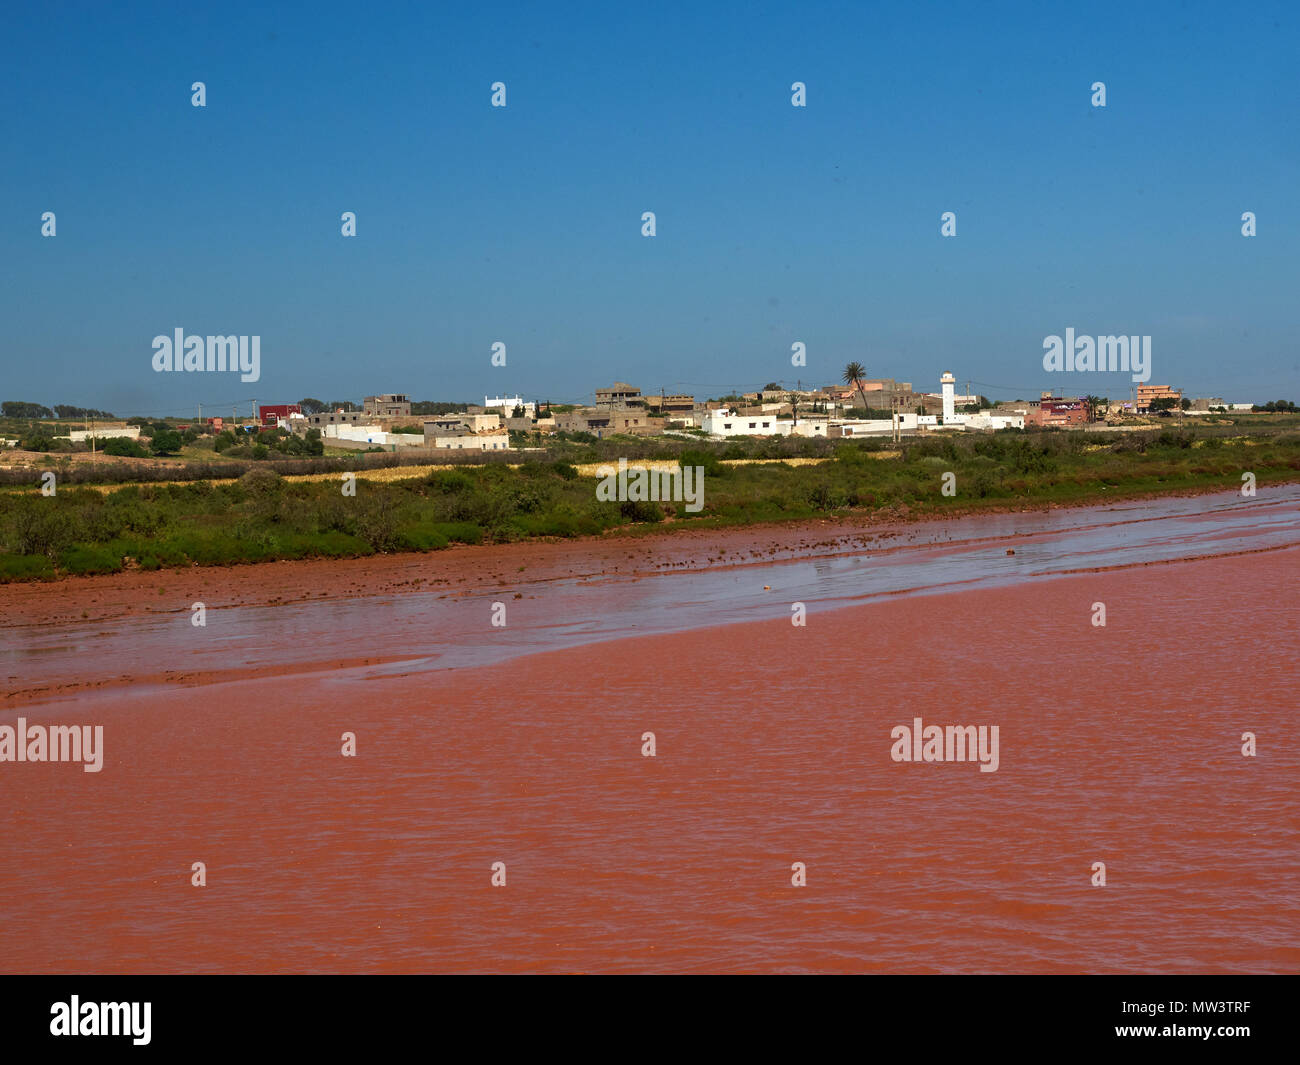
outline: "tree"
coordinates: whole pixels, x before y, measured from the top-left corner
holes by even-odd
[[[522,403],[517,403],[514,408],[511,415],[512,418],[522,418],[526,416],[526,413]]]
[[[1084,400],[1087,406],[1087,416],[1089,422],[1096,421],[1098,416],[1097,412],[1105,401],[1100,397],[1093,395],[1084,396]]]
[[[411,405],[411,414],[418,416],[441,415],[465,410],[471,404],[467,402],[413,401]]]
[[[1175,409],[1178,405],[1178,401],[1172,397],[1158,397],[1150,401],[1149,409],[1154,412]]]
[[[864,367],[857,361],[852,361],[844,368],[843,379],[844,383],[857,388],[861,397],[864,409],[868,407],[863,382],[865,371]]]
[[[181,435],[176,430],[156,428],[149,444],[153,452],[157,455],[173,454],[181,449],[183,443]]]
[[[110,412],[103,411],[92,408],[84,408],[60,404],[55,404],[54,411],[60,419],[85,419],[94,418],[110,420],[114,417]]]
[[[327,409],[324,402],[315,398],[308,397],[300,400],[298,404],[303,414],[308,415],[318,414],[323,412]]]
[[[20,447],[24,450],[36,452],[47,452],[54,449],[54,439],[42,429],[36,428],[20,440]]]
[[[117,437],[107,439],[104,443],[102,450],[105,455],[120,457],[142,458],[148,456],[148,452],[133,439]]]
[[[329,404],[327,409],[332,411],[337,410],[342,410],[348,412],[356,411],[361,409],[351,401],[333,401]]]
[[[51,409],[40,404],[23,401],[3,401],[0,405],[0,414],[7,418],[23,418],[27,419],[44,418],[53,418],[54,414]]]

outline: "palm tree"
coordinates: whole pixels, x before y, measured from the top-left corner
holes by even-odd
[[[864,411],[868,410],[868,406],[863,385],[863,380],[865,373],[864,367],[858,361],[853,361],[846,365],[843,375],[844,383],[856,387],[862,399]]]

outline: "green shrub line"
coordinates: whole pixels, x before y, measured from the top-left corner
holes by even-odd
[[[344,497],[338,480],[287,482],[268,464],[255,465],[237,480],[127,485],[106,491],[61,482],[53,498],[31,490],[0,491],[0,582],[57,579],[63,576],[313,558],[346,558],[401,551],[430,552],[461,544],[597,536],[614,528],[638,533],[658,528],[737,526],[857,514],[922,515],[1015,504],[1065,504],[1192,490],[1240,488],[1242,472],[1253,471],[1260,485],[1300,479],[1300,433],[1290,431],[1233,436],[1196,429],[1119,434],[1060,432],[936,436],[904,440],[899,456],[872,455],[899,446],[885,441],[682,441],[667,451],[682,464],[704,467],[703,509],[696,514],[671,501],[598,502],[593,477],[579,477],[573,462],[668,457],[628,454],[614,441],[597,441],[557,459],[530,460],[513,469],[500,462],[469,464],[388,482],[356,481],[356,496]],[[728,465],[719,460],[734,457],[793,457],[809,449],[830,459],[820,465]],[[939,491],[945,472],[956,474],[956,496]],[[664,451],[664,444],[651,440],[648,451]]]

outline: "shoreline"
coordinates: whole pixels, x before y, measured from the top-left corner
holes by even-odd
[[[0,630],[24,626],[88,624],[123,616],[177,613],[199,599],[210,607],[268,607],[308,601],[343,601],[442,587],[449,596],[470,595],[473,590],[561,580],[633,579],[673,571],[704,572],[877,549],[936,523],[1015,515],[1036,516],[1152,500],[1198,497],[1237,491],[1217,486],[1071,501],[968,504],[937,511],[911,511],[907,506],[810,520],[699,527],[685,522],[626,527],[597,536],[534,539],[484,545],[456,545],[430,552],[403,551],[352,558],[286,560],[218,566],[192,566],[0,584]],[[1273,486],[1300,483],[1300,478],[1269,483]]]

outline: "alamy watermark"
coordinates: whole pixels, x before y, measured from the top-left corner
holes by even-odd
[[[260,377],[260,336],[186,336],[182,327],[176,327],[173,336],[158,335],[154,338],[152,344],[154,351],[152,365],[155,372],[183,371],[188,372],[201,372],[228,371],[240,373],[240,380],[246,383],[257,382]]]
[[[684,502],[686,512],[697,513],[703,508],[704,468],[700,466],[653,469],[629,466],[626,458],[619,458],[617,470],[608,464],[598,467],[596,473],[600,480],[596,487],[596,499],[603,502],[638,502],[661,501]]]
[[[897,725],[891,731],[890,735],[894,742],[891,748],[891,759],[896,762],[980,762],[980,772],[997,772],[999,765],[999,726],[923,725],[922,718],[916,717],[911,725]]]
[[[103,1002],[93,1001],[81,1002],[78,995],[72,995],[68,1002],[58,1001],[50,1006],[51,1019],[49,1029],[51,1036],[94,1036],[131,1037],[133,1045],[148,1045],[151,1040],[151,1002]]]
[[[1076,336],[1074,328],[1065,329],[1065,336],[1051,335],[1044,338],[1043,369],[1049,372],[1130,372],[1134,383],[1146,383],[1151,377],[1151,336]]]
[[[103,767],[103,726],[28,725],[26,718],[19,716],[15,726],[0,726],[0,762],[82,762],[85,773],[99,772]]]

